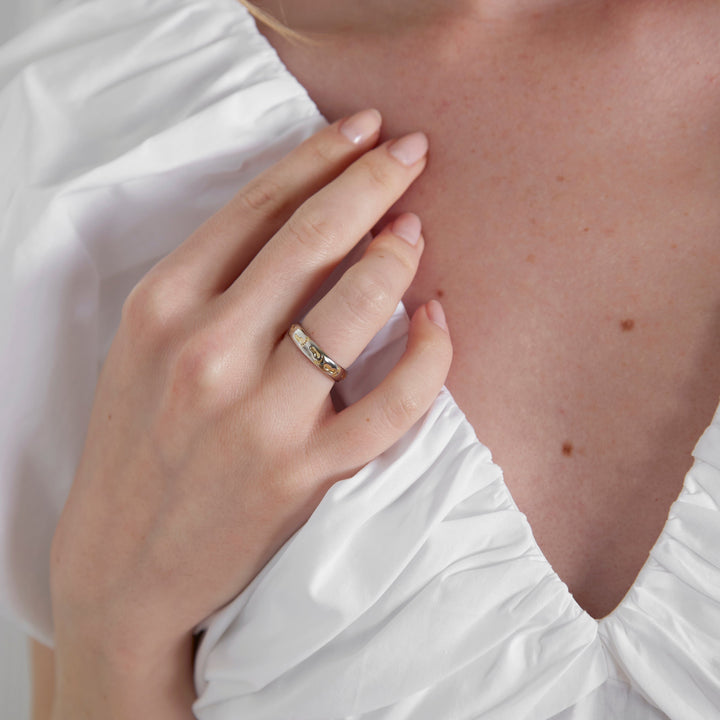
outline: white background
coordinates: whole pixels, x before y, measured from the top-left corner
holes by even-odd
[[[30,716],[29,705],[29,654],[27,650],[27,642],[23,634],[4,620],[0,620],[0,716],[5,720],[29,720]]]
[[[29,657],[27,641],[25,635],[0,617],[0,717],[4,720],[29,720],[30,715],[29,704]],[[0,0],[0,46],[8,39],[29,25],[49,7],[55,4],[54,0]]]

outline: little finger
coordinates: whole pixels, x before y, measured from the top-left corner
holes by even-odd
[[[452,358],[452,347],[441,306],[435,299],[415,311],[410,324],[406,351],[384,380],[371,392],[333,417],[325,427],[327,443],[323,453],[333,462],[343,466],[343,474],[350,474],[387,450],[422,417],[438,395],[447,376]]]

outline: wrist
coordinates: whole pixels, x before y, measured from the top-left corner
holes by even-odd
[[[55,647],[56,666],[55,695],[51,720],[135,720],[139,717],[151,717],[155,720],[193,720],[192,705],[196,698],[193,681],[193,642],[191,636],[183,639],[177,646],[160,652],[115,653],[112,648],[94,643],[64,640],[58,634]]]

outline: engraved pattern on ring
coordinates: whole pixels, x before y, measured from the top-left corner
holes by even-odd
[[[346,370],[324,353],[306,332],[299,323],[294,323],[289,329],[288,334],[296,345],[303,353],[317,368],[337,382],[340,381],[346,377]]]

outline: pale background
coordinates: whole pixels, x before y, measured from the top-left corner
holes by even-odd
[[[0,717],[4,720],[29,720],[29,655],[25,636],[17,629],[0,617]],[[56,4],[55,0],[0,0],[0,50],[5,41],[29,25],[49,7]]]
[[[29,706],[29,655],[25,638],[23,634],[4,620],[0,620],[0,716],[5,720],[29,720],[30,715]]]

